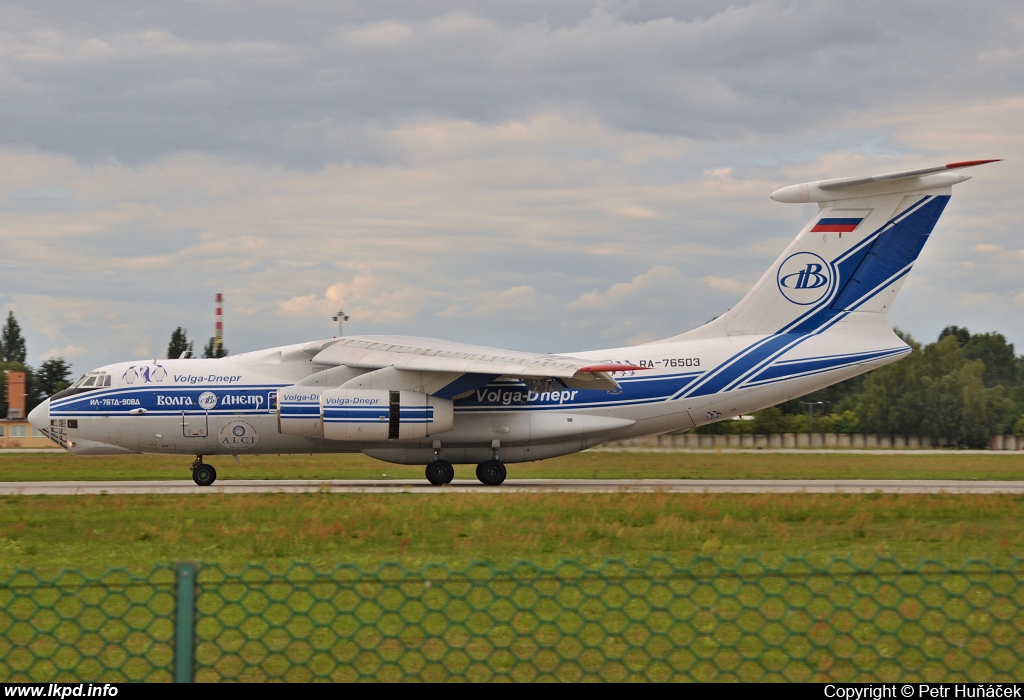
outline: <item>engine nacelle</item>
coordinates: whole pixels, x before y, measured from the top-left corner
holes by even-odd
[[[324,390],[320,396],[321,416],[323,427],[323,437],[334,440],[369,442],[418,439],[451,430],[454,424],[453,404],[451,400],[411,391],[394,391],[370,389],[340,389]]]
[[[451,430],[454,424],[453,401],[416,392],[356,389],[328,389],[298,385],[279,389],[277,403],[279,433],[303,437],[320,437],[335,440],[371,442],[396,440],[421,439],[434,434]]]
[[[292,386],[278,390],[277,406],[278,410],[278,429],[283,434],[304,437],[323,437],[323,432],[320,396],[323,391],[323,387]]]

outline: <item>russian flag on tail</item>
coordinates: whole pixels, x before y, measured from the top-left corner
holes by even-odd
[[[848,233],[854,231],[861,222],[864,217],[844,217],[840,218],[830,217],[826,217],[820,219],[811,230],[812,233],[820,232],[827,233]]]

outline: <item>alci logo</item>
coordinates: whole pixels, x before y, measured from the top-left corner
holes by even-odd
[[[164,367],[158,364],[149,364],[145,365],[133,365],[129,366],[123,375],[122,380],[127,384],[133,384],[140,380],[143,383],[161,382],[167,377],[167,373]]]
[[[219,432],[219,443],[222,448],[233,450],[245,450],[253,448],[258,442],[259,436],[255,427],[247,421],[238,419],[240,420],[234,420],[224,425]]]
[[[790,256],[780,265],[777,275],[778,289],[788,301],[799,305],[810,305],[822,299],[831,289],[828,264],[816,254],[801,251]]]

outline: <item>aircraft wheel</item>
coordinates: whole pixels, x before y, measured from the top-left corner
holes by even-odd
[[[493,459],[484,462],[478,465],[476,471],[477,479],[486,485],[493,486],[500,485],[505,479],[507,474],[505,466],[500,460]]]
[[[436,460],[426,465],[426,477],[432,485],[438,486],[450,483],[454,477],[454,469],[452,464],[443,460]]]
[[[216,479],[216,470],[208,464],[201,463],[195,467],[192,472],[193,479],[198,486],[208,486],[213,484]]]

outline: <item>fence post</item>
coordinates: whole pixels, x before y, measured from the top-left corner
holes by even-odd
[[[189,683],[193,682],[194,652],[195,590],[196,568],[195,563],[177,563],[176,569],[175,647],[174,666],[174,683]]]

